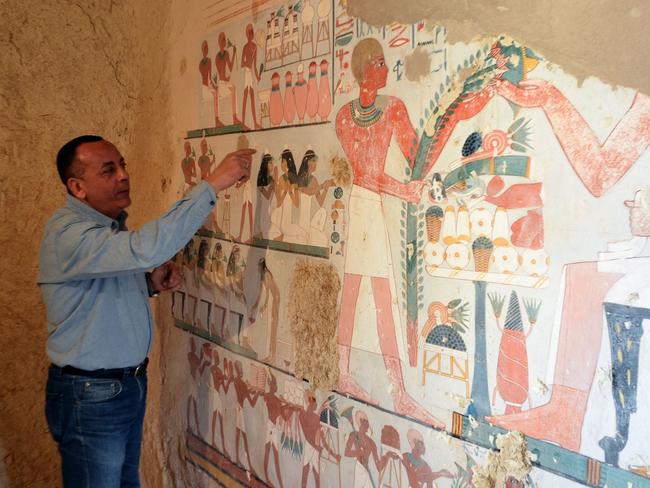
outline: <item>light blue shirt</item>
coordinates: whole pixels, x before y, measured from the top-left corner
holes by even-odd
[[[38,281],[47,311],[48,339],[46,349],[52,363],[59,366],[69,365],[86,370],[129,367],[139,364],[147,355],[151,344],[153,328],[145,272],[168,261],[187,243],[209,215],[216,202],[215,192],[209,184],[203,182],[177,202],[159,219],[145,224],[139,231],[127,231],[124,225],[125,217],[115,221],[68,194],[64,208],[58,209],[47,223],[41,245]]]

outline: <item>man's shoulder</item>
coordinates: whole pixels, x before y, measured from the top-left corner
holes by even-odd
[[[49,227],[55,226],[54,227],[66,226],[72,224],[87,222],[89,223],[93,222],[88,218],[81,214],[66,206],[63,206],[55,211],[52,215],[48,221],[46,225]]]
[[[45,225],[45,230],[43,236],[44,241],[58,238],[65,234],[69,234],[68,231],[77,230],[81,232],[90,228],[101,227],[101,224],[65,206],[55,211]]]
[[[377,97],[376,106],[382,109],[385,111],[393,109],[398,109],[406,107],[404,103],[400,98],[394,96],[388,95],[380,95]]]

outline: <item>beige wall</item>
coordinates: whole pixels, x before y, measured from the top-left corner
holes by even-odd
[[[38,247],[44,223],[63,202],[65,193],[56,173],[54,158],[59,147],[71,138],[84,133],[99,134],[116,143],[128,162],[134,190],[131,226],[138,225],[162,211],[167,189],[166,178],[171,171],[167,97],[168,3],[156,1],[120,2],[36,2],[4,1],[0,10],[3,26],[0,45],[0,57],[3,61],[0,83],[0,243],[4,251],[0,264],[4,287],[0,297],[1,322],[0,351],[2,373],[0,383],[0,485],[15,486],[59,486],[58,457],[48,433],[44,417],[44,386],[48,362],[44,352],[45,336],[44,311],[36,284]],[[154,462],[158,473],[158,459],[146,453],[145,464]],[[153,387],[151,411],[155,412],[156,395]],[[156,416],[151,414],[148,418],[149,433]],[[154,360],[153,386],[158,382]]]
[[[347,0],[349,13],[373,25],[388,24],[392,22],[412,23],[427,18],[430,22],[446,25],[450,42],[467,42],[480,36],[494,36],[506,33],[530,47],[544,53],[545,57],[581,81],[591,76],[596,77],[609,84],[634,88],[650,94],[650,80],[647,63],[642,62],[650,53],[645,22],[649,15],[648,4],[642,0],[626,0],[622,2],[614,2],[610,0],[587,0],[546,2],[509,0],[498,1],[478,0],[453,2],[434,0],[411,0],[407,2],[392,0],[377,2],[370,0]]]

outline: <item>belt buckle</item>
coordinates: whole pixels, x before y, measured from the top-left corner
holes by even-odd
[[[133,375],[135,377],[142,375],[146,370],[146,368],[148,364],[148,358],[145,358],[135,369]]]
[[[145,363],[143,362],[136,367],[134,371],[133,376],[136,377],[140,376],[145,366]]]

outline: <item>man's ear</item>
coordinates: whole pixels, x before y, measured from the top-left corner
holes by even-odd
[[[81,180],[77,178],[72,177],[68,179],[66,185],[70,193],[75,197],[79,199],[84,200],[86,196],[85,188],[84,190],[83,186],[84,186]]]

